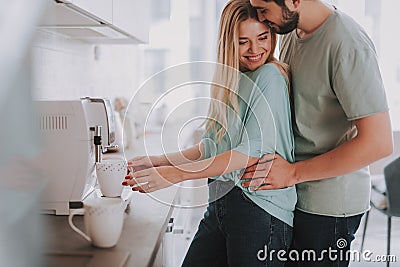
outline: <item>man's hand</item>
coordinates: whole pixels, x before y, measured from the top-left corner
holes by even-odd
[[[259,190],[265,190],[280,189],[284,188],[289,187],[296,184],[295,175],[295,168],[294,164],[289,163],[277,154],[265,154],[258,162],[258,163],[248,167],[240,178],[242,181],[242,187],[249,187],[252,191]]]

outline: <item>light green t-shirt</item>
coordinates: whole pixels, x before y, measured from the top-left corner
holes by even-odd
[[[295,121],[294,125],[296,161],[304,160],[324,153],[331,150],[354,137],[357,132],[353,120],[388,110],[385,92],[378,65],[376,53],[372,42],[365,32],[353,19],[336,9],[325,22],[310,36],[304,39],[299,39],[295,31],[284,36],[281,40],[281,60],[290,65],[292,73],[292,82],[294,98]],[[314,214],[336,216],[349,216],[362,213],[369,209],[370,185],[370,177],[368,167],[339,177],[303,183],[297,185],[298,198],[297,209]]]
[[[227,130],[220,143],[216,141],[215,136],[209,132],[203,136],[205,158],[209,158],[230,150],[234,150],[247,155],[258,158],[265,154],[277,153],[290,162],[294,162],[294,140],[291,123],[291,115],[287,85],[285,79],[276,66],[272,64],[266,64],[254,71],[244,73],[240,80],[238,95],[240,114],[233,112],[228,112],[228,123]],[[241,170],[230,173],[213,178],[224,181],[234,181],[236,185],[241,188],[248,198],[249,198],[256,204],[275,217],[292,226],[293,224],[293,213],[297,199],[295,186],[279,190],[270,190],[250,191],[246,188],[242,187],[237,176]]]

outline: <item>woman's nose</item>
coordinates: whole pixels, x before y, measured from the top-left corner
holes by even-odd
[[[258,49],[258,45],[257,42],[253,42],[250,44],[249,51],[249,52],[254,53],[256,53]]]

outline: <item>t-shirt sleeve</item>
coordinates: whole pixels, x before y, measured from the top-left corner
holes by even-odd
[[[383,83],[378,64],[376,54],[372,48],[365,48],[361,49],[355,49],[341,56],[333,81],[333,89],[345,112],[348,119],[352,120],[388,110],[388,106]]]
[[[250,96],[246,105],[247,109],[243,121],[243,130],[239,144],[234,150],[252,157],[260,157],[264,154],[273,153],[277,152],[277,145],[278,143],[277,136],[282,140],[287,139],[289,143],[292,137],[290,125],[290,107],[286,82],[283,76],[273,67],[269,66],[258,72],[253,73],[257,77],[252,77],[255,82],[251,84],[248,80],[240,86],[247,86],[246,90],[252,90]]]
[[[217,145],[215,141],[215,137],[214,137],[213,133],[205,131],[202,135],[201,139],[201,143],[204,145],[203,158],[206,159],[217,155]]]

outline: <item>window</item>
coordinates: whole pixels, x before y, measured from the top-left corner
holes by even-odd
[[[152,0],[151,8],[152,10],[151,14],[153,23],[154,22],[156,22],[164,20],[169,20],[171,11],[170,0]]]
[[[165,49],[148,49],[146,50],[145,51],[145,59],[144,63],[145,67],[145,74],[144,72],[145,77],[150,77],[163,70],[166,68],[166,60],[167,52],[169,52]],[[159,92],[164,92],[165,83],[164,79],[164,75],[159,75],[158,74],[157,79],[152,79],[152,86],[153,84],[155,90]]]

